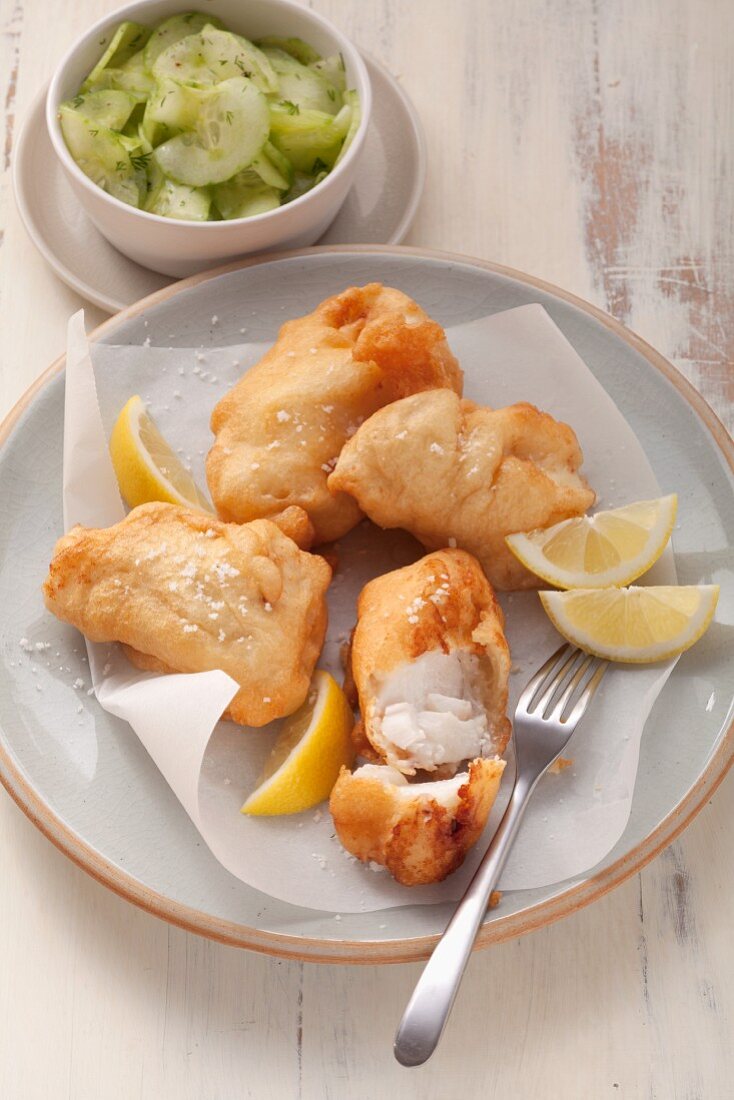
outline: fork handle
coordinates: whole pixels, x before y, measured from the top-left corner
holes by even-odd
[[[409,1067],[423,1064],[434,1051],[440,1039],[455,999],[479,928],[485,915],[490,895],[496,885],[507,858],[530,796],[542,772],[534,776],[522,776],[517,779],[506,811],[486,852],[442,936],[427,963],[404,1013],[395,1038],[394,1053],[399,1063]]]

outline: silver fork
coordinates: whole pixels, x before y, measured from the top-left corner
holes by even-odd
[[[406,1009],[396,1035],[393,1053],[400,1064],[410,1067],[423,1064],[432,1054],[440,1039],[455,999],[479,928],[485,915],[489,899],[508,856],[529,800],[540,778],[561,752],[586,712],[609,663],[565,644],[538,670],[522,693],[516,709],[513,732],[516,758],[516,778],[507,809],[483,858],[443,935],[426,965]]]

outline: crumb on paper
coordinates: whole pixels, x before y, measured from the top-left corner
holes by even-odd
[[[572,766],[575,761],[571,758],[567,758],[559,756],[551,765],[548,769],[549,773],[557,775],[567,768]]]
[[[498,890],[493,890],[490,895],[488,904],[488,908],[492,909],[497,907],[501,900],[502,896],[502,892]]]

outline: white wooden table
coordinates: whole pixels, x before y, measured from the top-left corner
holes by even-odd
[[[103,1100],[132,1097],[213,1100],[247,1097],[452,1100],[458,1098],[725,1100],[734,1096],[734,973],[732,867],[734,784],[730,779],[682,837],[643,872],[589,909],[528,938],[494,947],[475,957],[441,1049],[426,1068],[404,1071],[391,1058],[392,1033],[419,967],[343,968],[272,960],[209,943],[139,912],[88,878],[46,842],[3,792],[0,798],[0,1096],[5,1100]],[[427,190],[408,242],[471,253],[547,278],[608,309],[672,359],[731,426],[734,385],[731,357],[734,324],[733,139],[734,133],[734,5],[727,0],[313,0],[316,7],[400,75],[423,116],[431,155]],[[68,43],[115,3],[100,0],[0,0],[0,103],[3,110],[0,277],[0,412],[4,413],[63,346],[66,319],[81,301],[51,274],[24,235],[10,193],[8,164],[18,119]],[[91,324],[103,317],[88,307]]]

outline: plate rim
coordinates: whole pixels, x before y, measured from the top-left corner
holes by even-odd
[[[11,189],[20,220],[33,245],[57,277],[87,302],[113,316],[143,300],[139,299],[126,305],[117,300],[98,292],[67,266],[52,249],[41,232],[27,197],[26,188],[20,183],[25,173],[24,165],[31,147],[35,130],[31,123],[40,113],[43,132],[46,133],[44,106],[50,81],[47,81],[32,99],[24,114],[11,157]],[[412,188],[403,214],[389,240],[379,247],[399,245],[410,230],[424,192],[428,166],[427,143],[421,118],[409,95],[389,69],[369,52],[357,46],[357,50],[368,66],[374,66],[390,86],[393,93],[402,103],[415,140],[416,152],[416,169],[412,176]],[[311,247],[355,247],[351,245],[321,246],[317,244]],[[175,284],[177,280],[171,280],[163,289]],[[122,257],[128,263],[136,263],[128,257]],[[276,251],[269,255],[281,255]]]
[[[62,822],[34,789],[0,743],[0,782],[22,811],[47,838],[73,862],[113,892],[167,922],[223,943],[275,956],[315,962],[370,965],[426,959],[440,938],[439,934],[386,940],[331,940],[273,932],[218,918],[160,894],[113,864]],[[698,416],[730,469],[734,474],[734,443],[726,428],[696,388],[664,356],[606,312],[555,285],[509,267],[460,253],[400,245],[331,245],[306,248],[246,258],[203,272],[160,289],[108,318],[88,334],[94,342],[152,306],[194,286],[224,274],[265,263],[324,254],[383,254],[461,263],[507,277],[561,299],[596,319],[644,357],[653,368],[664,375]],[[631,849],[597,874],[518,914],[496,917],[481,927],[473,950],[525,934],[555,922],[596,900],[640,870],[677,837],[708,801],[734,762],[734,724],[733,720],[699,777],[656,828]],[[60,356],[32,383],[0,424],[0,449],[4,445],[17,421],[36,396],[64,367],[65,355]]]

